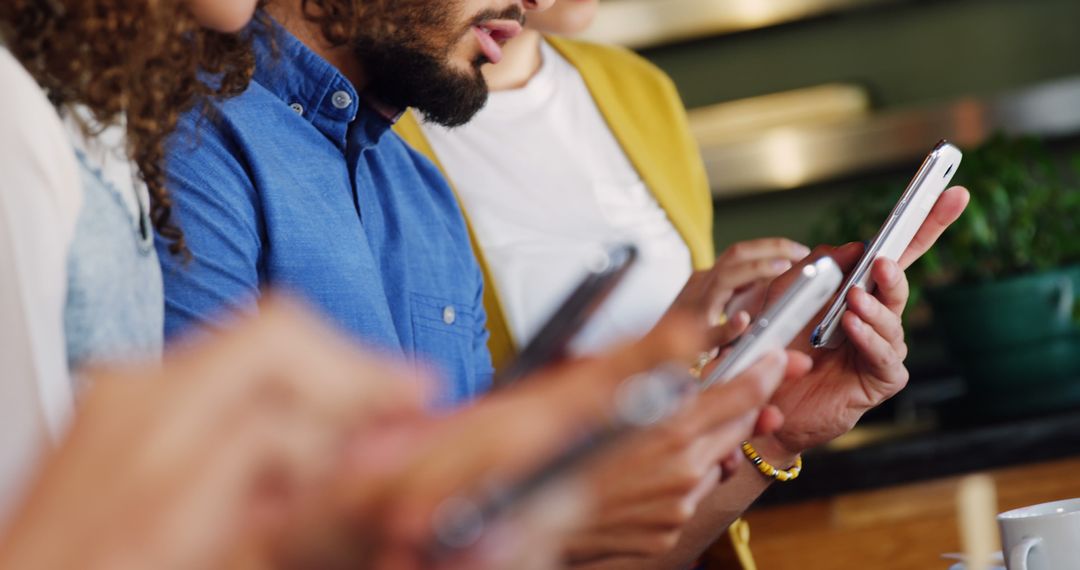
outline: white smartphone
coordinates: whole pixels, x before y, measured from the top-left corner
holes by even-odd
[[[961,162],[962,154],[958,148],[942,139],[931,151],[856,266],[841,289],[840,293],[813,334],[812,343],[815,348],[836,348],[842,343],[844,336],[841,327],[842,317],[847,309],[846,297],[853,286],[872,292],[873,288],[870,271],[874,261],[883,257],[896,262],[907,248],[940,196],[948,186]]]
[[[787,347],[835,294],[843,279],[843,273],[832,258],[824,257],[804,267],[796,280],[781,297],[766,310],[737,342],[730,352],[703,382],[703,389],[717,382],[725,382],[743,372],[770,350]]]

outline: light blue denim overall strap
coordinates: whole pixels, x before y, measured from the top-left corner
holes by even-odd
[[[153,242],[153,233],[146,207],[140,208],[140,219],[133,219],[118,190],[106,181],[81,152],[77,152],[84,191],[84,199],[68,258],[68,288],[64,319],[69,369],[74,373],[85,365],[108,361],[160,358],[163,341],[163,290],[160,266]]]

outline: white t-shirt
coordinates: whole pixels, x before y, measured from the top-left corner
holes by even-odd
[[[0,521],[6,516],[42,449],[61,435],[72,408],[72,390],[68,374],[63,325],[63,310],[65,305],[67,255],[81,206],[82,192],[76,159],[58,115],[37,84],[5,48],[0,47],[0,140]]]
[[[545,42],[542,47],[543,64],[537,75],[522,89],[493,93],[486,107],[469,124],[452,130],[424,123],[424,130],[455,187],[469,217],[499,292],[510,330],[519,346],[533,336],[581,279],[592,261],[611,244],[629,240],[639,247],[639,263],[573,343],[576,352],[592,352],[648,331],[667,309],[693,271],[689,249],[630,162],[610,130],[578,71]]]

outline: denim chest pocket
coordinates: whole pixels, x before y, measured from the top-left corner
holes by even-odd
[[[410,296],[412,327],[413,354],[420,362],[437,367],[442,387],[439,400],[443,403],[454,403],[474,395],[476,388],[476,379],[474,347],[476,330],[474,325],[476,310],[472,302],[466,303],[445,298],[413,293]]]

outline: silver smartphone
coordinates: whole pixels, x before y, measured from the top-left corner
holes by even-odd
[[[897,261],[907,248],[941,195],[948,186],[961,162],[962,154],[958,148],[944,140],[938,143],[926,158],[886,220],[841,289],[840,293],[813,334],[812,345],[818,348],[835,348],[842,343],[844,336],[841,327],[842,318],[847,309],[846,297],[853,286],[872,292],[873,288],[870,271],[875,259],[884,258]]]
[[[843,279],[843,273],[831,257],[824,257],[804,267],[796,280],[781,297],[768,308],[739,340],[721,362],[704,380],[703,388],[718,382],[726,382],[744,371],[770,350],[787,347],[836,293]]]
[[[596,267],[591,268],[579,284],[507,367],[496,375],[494,382],[496,386],[503,388],[541,368],[554,364],[566,356],[567,350],[572,340],[626,276],[638,257],[637,247],[628,243],[614,246],[606,251]]]

